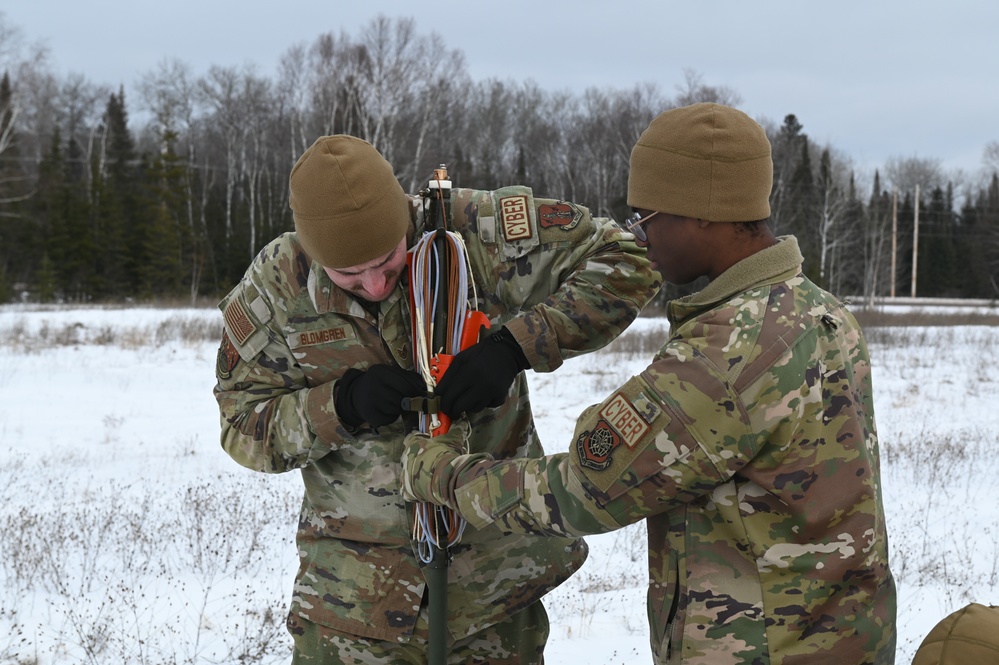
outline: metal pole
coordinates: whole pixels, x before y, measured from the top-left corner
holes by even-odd
[[[428,665],[447,665],[447,623],[448,619],[447,602],[449,555],[446,548],[431,544],[431,561],[426,566],[428,590],[428,618],[429,624],[428,647]],[[437,252],[436,270],[431,276],[438,293],[447,294],[449,287],[448,283],[449,267],[447,263],[449,254],[446,232],[450,219],[450,189],[439,189],[440,198],[431,197],[429,211],[435,231],[433,242]],[[447,298],[438,298],[434,315],[434,331],[431,354],[450,352],[446,345],[451,323],[449,319]],[[431,520],[438,532],[433,535],[437,543],[448,543],[447,529],[443,519]],[[434,173],[436,177],[446,179],[446,171],[443,166]]]
[[[448,618],[447,603],[448,573],[448,554],[445,550],[432,545],[432,560],[427,564],[426,571],[428,590],[429,635],[428,640],[428,665],[445,665],[447,661],[447,624]],[[442,536],[446,539],[446,534],[438,534],[438,538]]]

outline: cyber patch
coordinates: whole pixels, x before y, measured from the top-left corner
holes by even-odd
[[[618,392],[608,401],[599,413],[603,420],[616,432],[629,448],[633,448],[649,430],[650,426],[635,407],[622,393]]]
[[[582,218],[582,214],[576,207],[571,204],[563,202],[555,204],[546,204],[539,206],[538,211],[540,227],[547,228],[558,227],[565,231],[569,231],[576,227]]]
[[[612,452],[623,442],[620,436],[605,420],[599,420],[592,431],[584,431],[578,438],[576,443],[579,462],[582,466],[599,471],[607,469],[612,463]]]
[[[230,378],[232,371],[238,363],[240,358],[238,351],[230,339],[227,331],[223,330],[223,334],[217,357],[217,368],[218,376],[223,379]]]
[[[239,297],[233,297],[224,309],[223,316],[237,343],[241,345],[245,344],[256,329],[246,312]]]
[[[521,195],[501,198],[499,202],[500,214],[503,234],[507,243],[531,238],[533,234],[530,222],[530,217],[528,209],[528,197]]]

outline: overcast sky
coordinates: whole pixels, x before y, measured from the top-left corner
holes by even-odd
[[[741,108],[754,117],[780,123],[793,112],[812,139],[843,151],[861,171],[880,167],[891,157],[938,158],[945,169],[979,173],[985,144],[999,140],[999,0],[842,0],[822,3],[805,0],[727,0],[674,2],[665,0],[519,0],[424,3],[401,0],[59,0],[0,0],[7,23],[20,28],[28,42],[40,42],[49,47],[52,67],[60,73],[81,73],[93,82],[126,88],[126,99],[140,75],[167,58],[180,58],[201,75],[211,65],[238,66],[253,62],[262,74],[273,76],[280,55],[292,45],[312,42],[320,33],[344,31],[355,37],[377,15],[414,18],[421,33],[439,32],[448,48],[463,50],[472,79],[534,80],[543,87],[581,92],[588,87],[629,89],[638,83],[654,82],[665,95],[674,97],[687,69],[700,73],[707,85],[727,86],[742,96]]]

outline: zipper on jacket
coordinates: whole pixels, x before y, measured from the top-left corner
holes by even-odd
[[[677,577],[674,594],[665,629],[667,638],[666,651],[666,659],[668,662],[671,658],[673,643],[673,630],[678,609],[680,596],[679,571],[678,566],[676,571]]]

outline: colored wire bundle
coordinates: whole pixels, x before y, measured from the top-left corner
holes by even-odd
[[[434,357],[439,354],[456,355],[459,351],[466,318],[469,308],[467,296],[469,284],[467,264],[467,251],[460,234],[442,230],[426,233],[418,240],[413,249],[411,280],[413,297],[414,345],[414,364],[426,383],[428,394],[433,392],[437,384],[432,369]],[[465,520],[446,507],[417,502],[414,508],[413,538],[421,561],[428,563],[433,559],[433,548],[445,550],[459,541],[465,527]],[[421,413],[419,425],[422,432],[441,432],[442,422],[438,413]]]

